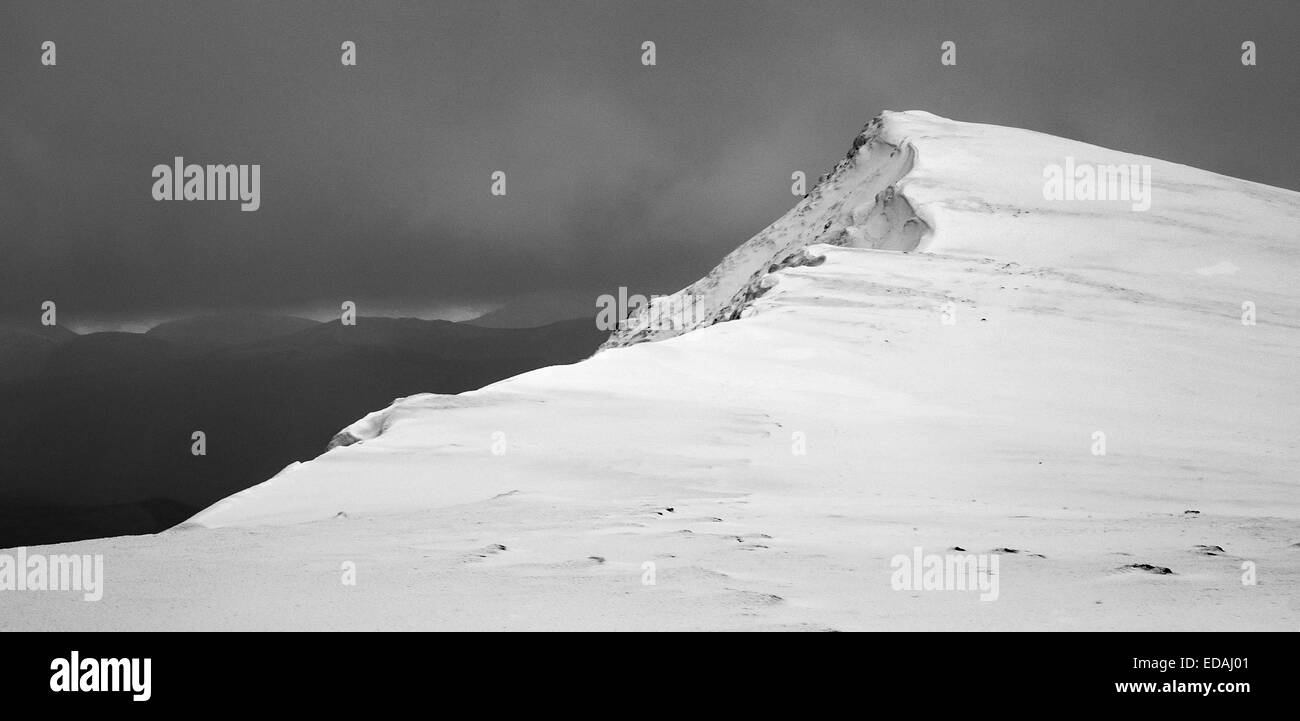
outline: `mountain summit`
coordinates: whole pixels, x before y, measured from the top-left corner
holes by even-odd
[[[847,154],[791,211],[735,250],[704,278],[643,312],[605,345],[615,347],[664,338],[741,316],[782,277],[777,270],[822,262],[817,246],[885,250],[1005,260],[1115,273],[1132,282],[1135,273],[1152,282],[1169,271],[1180,277],[1190,268],[1165,268],[1163,260],[1217,268],[1228,256],[1265,254],[1250,284],[1265,289],[1285,286],[1285,275],[1295,269],[1294,247],[1287,247],[1297,225],[1297,193],[1026,130],[953,121],[922,111],[885,112],[862,129]],[[1051,197],[1054,173],[1075,168],[1078,183],[1065,183],[1065,191],[1083,185],[1084,194],[1069,193],[1070,199]],[[1149,180],[1148,212],[1135,212],[1132,201],[1121,196],[1141,179]],[[685,323],[664,323],[680,308],[689,309]],[[1090,173],[1093,199],[1085,198]],[[1212,216],[1215,222],[1194,222]]]

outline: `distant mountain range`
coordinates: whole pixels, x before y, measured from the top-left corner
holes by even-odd
[[[244,314],[206,316],[164,323],[145,333],[108,332],[79,335],[60,328],[0,329],[0,436],[0,462],[6,480],[0,487],[0,547],[162,531],[218,499],[268,479],[292,461],[311,459],[323,451],[334,433],[359,416],[390,404],[394,398],[422,392],[458,393],[540,367],[574,362],[590,355],[605,338],[589,317],[532,328],[492,328],[450,321],[361,317],[353,327],[286,316]],[[206,456],[190,453],[195,430],[206,435]]]

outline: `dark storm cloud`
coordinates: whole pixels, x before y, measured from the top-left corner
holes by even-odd
[[[1297,6],[1289,3],[1025,3],[557,2],[523,3],[6,3],[0,13],[0,264],[0,316],[35,318],[42,300],[58,300],[62,320],[87,323],[97,318],[155,318],[199,310],[336,308],[343,298],[409,312],[530,291],[566,288],[672,290],[707,272],[718,258],[791,207],[790,172],[802,169],[812,180],[844,153],[854,132],[882,109],[924,109],[956,119],[1022,126],[1285,187],[1300,188],[1295,152]],[[233,203],[153,202],[150,169],[177,156],[196,163],[261,163],[262,208],[248,214]],[[507,171],[509,195],[496,199],[487,192],[492,170]],[[943,39],[958,43],[958,67],[942,68],[937,60]],[[1239,47],[1248,38],[1259,46],[1259,66],[1242,68]],[[39,47],[47,39],[58,43],[58,66],[39,65]],[[339,65],[342,41],[358,43],[358,67]],[[657,42],[658,66],[640,66],[641,41]]]

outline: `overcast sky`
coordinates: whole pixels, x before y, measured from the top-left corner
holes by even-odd
[[[435,316],[526,292],[553,290],[667,292],[687,284],[792,206],[790,173],[802,169],[812,181],[843,155],[857,130],[882,110],[922,109],[957,119],[1024,127],[1298,190],[1297,138],[1300,2],[719,2],[350,2],[5,2],[0,16],[0,318],[35,322],[43,300],[56,300],[61,322],[79,328],[122,327],[201,312],[260,310],[322,315],[353,299],[363,314]],[[242,213],[237,203],[153,201],[151,169],[178,154],[188,162],[261,164],[261,209]],[[1258,67],[1242,67],[1240,46],[1247,39],[1258,44]],[[957,43],[957,67],[940,66],[940,42]],[[41,42],[57,42],[57,66],[41,66]],[[507,172],[507,196],[488,193],[495,169]],[[340,44],[357,43],[358,66],[342,67]],[[641,66],[641,42],[657,43],[657,66]]]

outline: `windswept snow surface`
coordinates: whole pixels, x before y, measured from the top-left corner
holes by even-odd
[[[104,553],[107,588],[101,603],[84,603],[78,594],[0,593],[0,628],[653,629],[1267,629],[1300,630],[1300,484],[1297,479],[1300,194],[1038,133],[909,113],[884,113],[853,142],[853,151],[799,205],[686,290],[696,312],[670,330],[650,328],[645,314],[588,361],[528,373],[461,396],[413,395],[346,428],[356,440],[208,508],[184,527],[156,536],[69,544],[51,552]],[[975,591],[894,590],[892,558],[927,553],[999,553],[998,599],[983,602]],[[1072,164],[1151,166],[1151,209],[1137,212],[1129,201],[1045,200],[1044,168]],[[347,563],[356,564],[356,586],[340,582]],[[1243,324],[1243,303],[1253,304],[1258,323]]]

